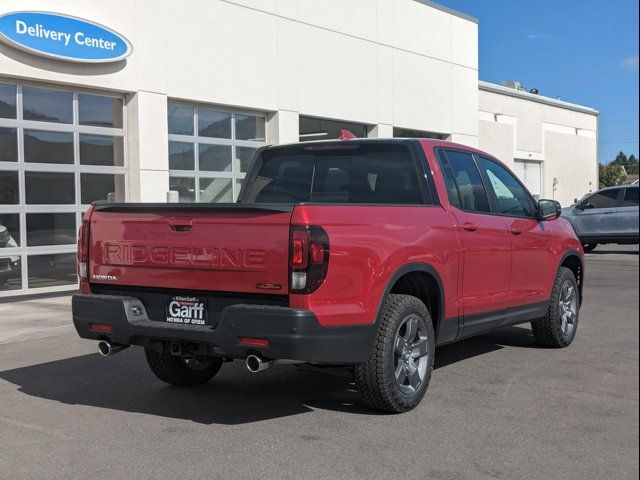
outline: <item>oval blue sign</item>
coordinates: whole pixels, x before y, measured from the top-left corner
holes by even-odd
[[[110,29],[89,21],[57,13],[41,12],[12,12],[0,16],[0,41],[27,52],[46,57],[67,61],[90,63],[116,62],[124,59],[130,55],[133,47],[125,37]]]

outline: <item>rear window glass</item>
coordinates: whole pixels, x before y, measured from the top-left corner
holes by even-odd
[[[402,145],[356,145],[337,149],[328,147],[296,148],[266,150],[256,162],[257,172],[244,187],[249,190],[242,195],[245,203],[351,203],[374,204],[423,204],[416,166],[408,149]]]

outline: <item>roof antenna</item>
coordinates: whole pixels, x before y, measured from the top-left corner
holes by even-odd
[[[356,135],[350,131],[348,130],[343,129],[342,131],[341,129],[341,134],[339,138],[341,140],[350,140],[357,139]]]

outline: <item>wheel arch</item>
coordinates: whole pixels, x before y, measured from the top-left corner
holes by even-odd
[[[558,270],[563,267],[569,269],[573,272],[578,284],[580,296],[580,301],[582,304],[585,272],[583,259],[578,251],[574,250],[570,250],[562,256]]]
[[[441,277],[434,267],[425,263],[411,263],[399,268],[391,277],[388,282],[379,304],[376,316],[376,326],[379,325],[383,308],[386,300],[389,294],[404,294],[414,296],[420,299],[426,306],[432,318],[435,336],[438,338],[438,331],[443,323],[445,316],[445,310],[444,289]]]

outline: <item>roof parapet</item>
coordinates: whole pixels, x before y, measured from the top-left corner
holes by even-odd
[[[508,87],[487,82],[479,81],[479,90],[520,98],[547,105],[566,109],[581,113],[599,116],[599,111],[592,108],[540,95],[518,90]]]
[[[472,16],[439,4],[430,0],[414,0],[423,4],[444,12],[448,13],[452,15],[472,22],[478,24],[479,20]]]

